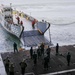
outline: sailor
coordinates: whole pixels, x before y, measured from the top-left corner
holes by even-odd
[[[37,53],[38,59],[41,57],[41,51],[39,46],[38,45]]]
[[[25,59],[24,58],[22,62],[20,62],[21,70],[21,74],[24,75],[25,74],[25,70],[27,66],[26,61],[25,63]]]
[[[14,52],[15,54],[15,49],[18,53],[17,45],[14,41],[13,48],[14,46]]]
[[[70,52],[68,52],[67,57],[67,65],[70,66],[71,55]]]
[[[49,61],[48,56],[45,56],[44,59],[44,69],[47,69],[48,71],[48,65]]]
[[[21,21],[20,24],[23,25],[23,21]]]
[[[5,65],[5,69],[8,75],[9,73],[9,69],[10,61],[8,56],[5,60],[4,58]]]
[[[19,25],[20,19],[19,17],[15,18],[17,19]]]
[[[50,60],[50,56],[51,48],[48,46],[47,50],[45,51],[47,51],[47,55]]]
[[[31,60],[33,56],[33,48],[31,46],[30,52]]]
[[[32,22],[32,26],[33,30],[35,28],[34,24],[35,26],[35,18]]]
[[[34,51],[33,57],[33,61],[35,66],[37,63],[37,55]]]
[[[56,55],[60,54],[59,53],[59,46],[57,42],[56,49]]]
[[[9,69],[9,75],[14,75],[14,65],[15,64],[11,63]]]
[[[44,55],[44,43],[42,42],[40,46],[41,50],[41,55],[45,56]]]

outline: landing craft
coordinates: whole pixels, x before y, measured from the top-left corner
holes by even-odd
[[[0,22],[4,29],[13,35],[19,38],[20,35],[22,31],[23,27],[19,24],[15,24],[13,21],[13,13],[12,15],[13,9],[11,7],[3,6],[1,10],[0,17],[0,21],[2,22]]]
[[[4,29],[9,33],[13,35],[19,39],[19,41],[21,37],[22,39],[23,44],[25,47],[38,46],[38,44],[42,43],[43,42],[45,44],[51,45],[51,42],[47,40],[45,36],[44,35],[45,32],[49,29],[50,25],[48,22],[44,21],[39,21],[31,16],[26,14],[22,12],[22,13],[18,11],[17,10],[18,14],[18,17],[22,17],[21,16],[27,20],[31,22],[31,25],[33,21],[34,23],[34,29],[32,24],[32,27],[33,29],[29,31],[24,31],[24,26],[22,25],[18,22],[17,25],[15,22],[14,24],[13,17],[13,12],[14,10],[10,7],[12,6],[6,7],[8,6],[2,6],[2,8],[0,14],[0,22]],[[15,14],[17,14],[16,12]]]

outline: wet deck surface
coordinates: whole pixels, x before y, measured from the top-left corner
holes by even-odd
[[[46,38],[45,36],[40,34],[38,31],[39,30],[33,30],[29,31],[24,31],[22,35],[23,43],[24,41],[24,46],[30,47],[33,46],[38,46],[38,44],[42,43],[42,42],[46,44],[50,44],[50,43]]]
[[[26,59],[27,66],[26,71],[26,73],[31,73],[32,72],[36,75],[44,74],[49,73],[60,71],[68,70],[73,69],[75,68],[75,57],[74,59],[75,55],[75,47],[70,45],[68,46],[63,46],[59,48],[59,53],[63,55],[60,55],[56,56],[55,53],[55,47],[53,48],[51,48],[51,58],[49,64],[49,69],[47,70],[46,71],[43,67],[43,58],[42,56],[39,60],[38,58],[37,64],[38,65],[34,66],[33,61],[34,60],[30,59],[29,50],[27,51],[19,51],[19,53],[15,53],[11,52],[10,54],[10,52],[4,53],[1,54],[3,60],[4,59],[8,56],[9,56],[11,62],[13,62],[15,67],[15,75],[21,75],[20,71],[20,67],[19,63],[23,60],[21,59]],[[71,63],[69,67],[67,66],[66,57],[68,50],[71,54]],[[68,74],[70,75],[72,75],[70,74],[75,75],[75,72],[72,72]],[[67,75],[67,73],[63,73],[65,74],[58,74],[61,75]]]

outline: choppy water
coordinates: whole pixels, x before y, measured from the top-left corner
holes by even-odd
[[[51,31],[51,37],[53,44],[56,44],[57,42],[61,45],[75,44],[75,0],[22,0],[24,1],[20,0],[0,0],[0,4],[9,5],[11,2],[12,4],[12,6],[13,8],[22,12],[24,12],[30,15],[39,20],[42,20],[43,19],[51,23],[51,29],[50,27]],[[13,40],[15,40],[15,38],[13,39],[14,38],[10,36],[3,31],[1,27],[0,29],[0,36],[1,34],[0,41],[1,39],[0,44],[0,50],[3,51],[4,49],[8,51],[11,47],[12,49]],[[48,40],[49,38],[49,31],[47,31],[45,35],[47,38]],[[1,49],[2,47],[3,49],[3,50]]]
[[[20,42],[19,40],[16,40],[18,39],[8,34],[1,25],[0,23],[0,52],[13,51],[13,44],[15,41],[18,45],[19,48]]]

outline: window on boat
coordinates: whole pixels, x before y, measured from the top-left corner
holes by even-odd
[[[5,19],[12,18],[12,16],[5,16]]]
[[[12,11],[12,9],[11,8],[7,8],[3,10],[5,11],[4,12],[8,11]]]

